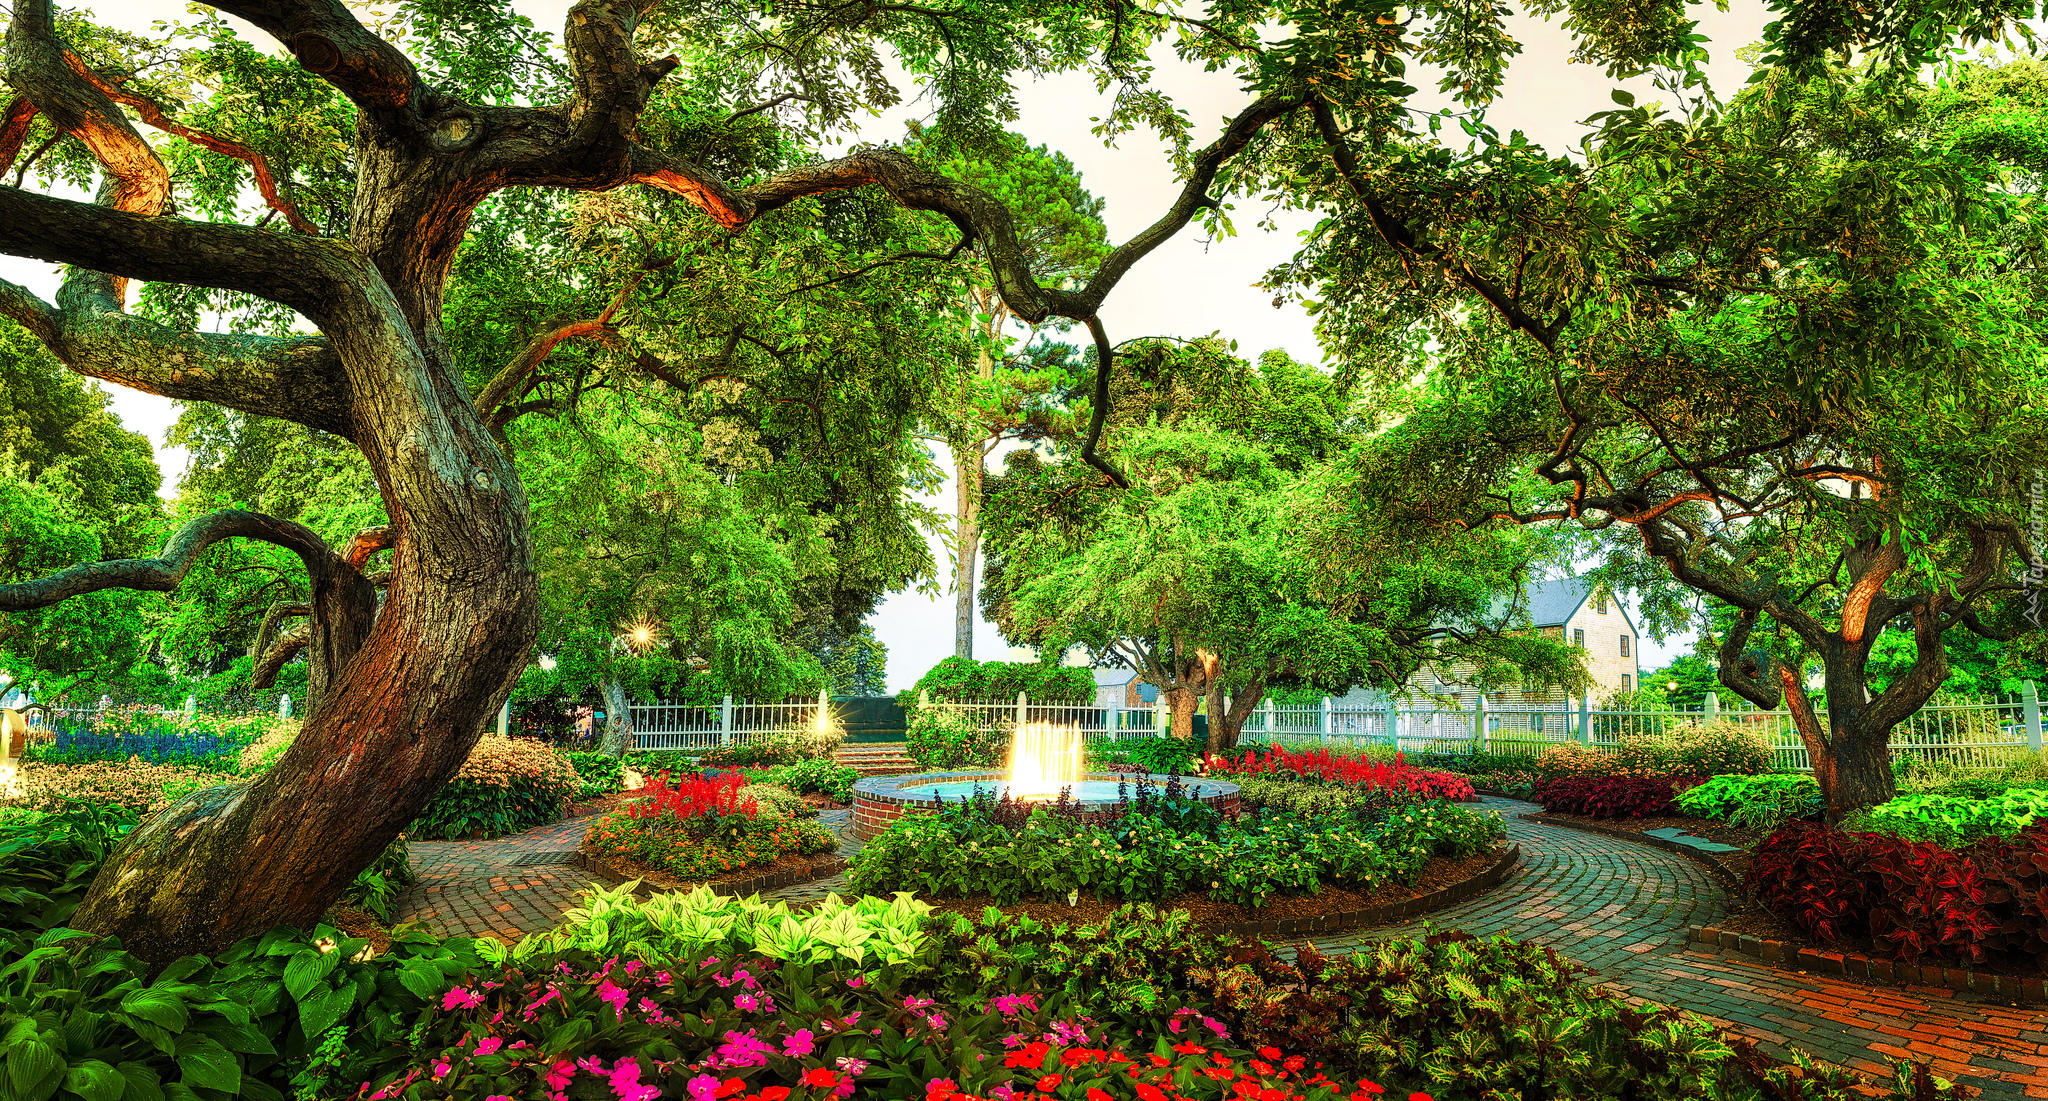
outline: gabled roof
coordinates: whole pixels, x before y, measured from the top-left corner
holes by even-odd
[[[1585,576],[1541,581],[1531,581],[1524,586],[1524,596],[1532,625],[1537,628],[1560,627],[1567,623],[1592,596],[1595,588],[1593,581]],[[1632,618],[1620,600],[1611,600],[1611,607],[1618,611],[1633,634],[1635,630]]]
[[[1139,674],[1129,669],[1113,667],[1109,668],[1095,667],[1092,671],[1096,687],[1113,687],[1126,685]]]

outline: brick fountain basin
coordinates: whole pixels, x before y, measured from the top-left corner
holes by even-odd
[[[943,803],[958,803],[978,786],[1001,795],[1008,779],[1004,772],[985,770],[866,777],[854,784],[853,834],[865,843],[902,816],[935,813]],[[1073,801],[1081,803],[1083,819],[1106,823],[1117,809],[1119,782],[1128,784],[1134,797],[1138,781],[1149,781],[1156,791],[1163,791],[1169,779],[1163,775],[1087,773],[1073,793]],[[1224,814],[1234,811],[1240,797],[1237,784],[1215,779],[1181,778],[1179,782],[1185,793]]]

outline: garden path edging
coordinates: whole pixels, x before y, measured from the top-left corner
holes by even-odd
[[[1664,850],[1687,858],[1704,868],[1739,898],[1743,891],[1742,883],[1729,871],[1700,851],[1679,843],[1637,832],[1568,819],[1540,812],[1517,815],[1522,819],[1550,826],[1575,829],[1617,838]]]
[[[2048,979],[1997,974],[1935,964],[1931,965],[1880,959],[1856,952],[1818,949],[1796,943],[1752,936],[1713,926],[1689,925],[1686,939],[1696,944],[1754,957],[1768,965],[1858,980],[1916,985],[1995,997],[2029,1005],[2048,1005]]]
[[[1266,937],[1341,932],[1387,922],[1408,919],[1463,902],[1503,882],[1520,861],[1520,845],[1511,845],[1493,865],[1470,877],[1414,899],[1359,910],[1304,917],[1228,923],[1201,926],[1203,932],[1225,935]]]

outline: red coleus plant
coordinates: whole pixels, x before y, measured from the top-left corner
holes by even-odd
[[[1204,764],[1208,775],[1290,775],[1348,786],[1456,800],[1469,800],[1475,797],[1469,780],[1449,773],[1427,771],[1406,766],[1404,754],[1397,752],[1393,762],[1336,755],[1323,748],[1312,753],[1296,752],[1272,745],[1262,755],[1249,750],[1236,758],[1204,755]]]
[[[752,797],[740,798],[739,793],[746,781],[739,773],[722,773],[711,779],[687,777],[672,782],[668,773],[664,772],[646,782],[645,797],[629,805],[628,812],[635,819],[651,819],[669,817],[684,821],[702,817],[739,815],[752,818],[758,814],[758,802]]]
[[[1533,795],[1548,812],[1577,814],[1600,818],[1645,817],[1664,815],[1672,812],[1673,782],[1664,778],[1571,776],[1535,784]]]
[[[1911,962],[1928,955],[1979,963],[1999,948],[2041,941],[2042,885],[2037,857],[2048,865],[2048,833],[2037,833],[2025,846],[1975,844],[1959,851],[1876,833],[1853,833],[1809,823],[1790,823],[1758,846],[1749,866],[1749,886],[1761,903],[1826,944],[1864,936],[1899,959]],[[2003,862],[1998,888],[1989,890],[1978,861]],[[2021,873],[2021,853],[2026,866],[2037,871]]]

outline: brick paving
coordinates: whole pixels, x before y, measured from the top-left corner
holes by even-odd
[[[1484,935],[1498,932],[1553,948],[1595,972],[1587,978],[1637,1000],[1679,1006],[1758,1041],[1765,1052],[1784,1059],[1794,1045],[1816,1058],[1868,1073],[1887,1076],[1886,1056],[1931,1059],[1936,1073],[1980,1090],[1981,1099],[2048,1098],[2048,1011],[2002,1006],[1974,995],[1927,987],[1876,985],[1774,968],[1749,959],[1709,951],[1684,939],[1688,924],[1708,924],[1727,913],[1731,901],[1721,883],[1691,859],[1624,840],[1521,820],[1515,816],[1536,809],[1532,804],[1488,797],[1483,804],[1503,814],[1510,839],[1522,846],[1522,864],[1501,886],[1467,903],[1410,923],[1318,938],[1313,942],[1326,952],[1348,951],[1385,939],[1453,928]]]
[[[1503,814],[1510,839],[1522,846],[1522,863],[1501,886],[1461,905],[1410,923],[1314,938],[1325,952],[1351,951],[1390,938],[1454,928],[1483,935],[1499,933],[1550,946],[1592,970],[1591,980],[1637,1000],[1680,1006],[1754,1039],[1782,1059],[1794,1045],[1818,1058],[1872,1074],[1885,1075],[1884,1057],[1930,1058],[1937,1072],[1979,1090],[1983,1099],[2048,1099],[2048,1011],[2013,1008],[1943,989],[1871,984],[1772,968],[1754,960],[1712,952],[1684,940],[1688,924],[1711,924],[1730,910],[1730,898],[1718,880],[1688,858],[1619,839],[1518,819],[1532,805],[1488,797],[1483,804]],[[400,919],[420,921],[438,933],[514,937],[551,926],[592,881],[572,864],[518,866],[520,856],[573,851],[591,820],[583,817],[491,842],[424,842],[413,845],[413,866],[422,879],[400,902]],[[843,875],[773,891],[763,897],[799,904],[846,891]],[[848,811],[822,814],[827,825],[844,827]],[[850,837],[840,851],[858,850]]]

